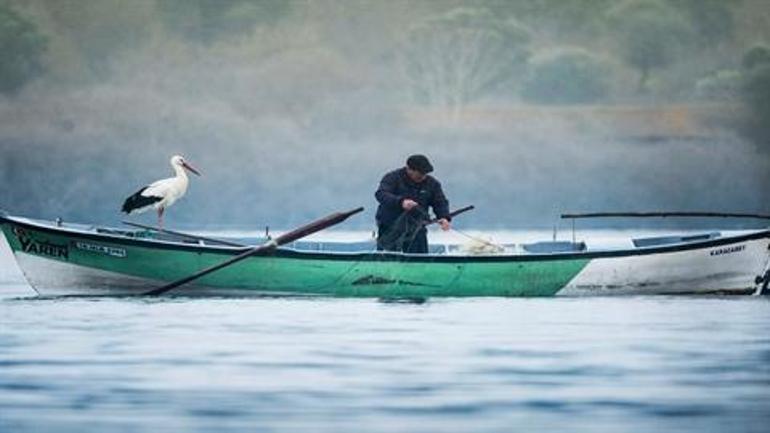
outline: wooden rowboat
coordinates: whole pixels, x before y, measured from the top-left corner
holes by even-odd
[[[281,248],[253,256],[173,290],[173,295],[234,296],[263,295],[320,295],[344,297],[422,297],[521,296],[716,293],[747,294],[755,292],[767,278],[770,259],[770,229],[743,232],[735,235],[708,234],[700,236],[640,239],[633,248],[596,250],[579,248],[565,250],[542,248],[536,251],[486,255],[430,254],[421,255],[374,251],[348,252],[310,251],[293,248]],[[165,237],[146,231],[132,231],[44,221],[5,215],[0,217],[0,226],[29,284],[41,295],[127,295],[144,293],[149,289],[179,279],[243,253],[251,248],[218,244],[204,241],[192,242],[179,237]]]

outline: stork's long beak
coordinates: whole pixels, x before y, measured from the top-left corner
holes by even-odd
[[[201,176],[201,173],[196,169],[190,165],[186,162],[182,162],[183,167],[190,171],[191,172],[199,176]]]

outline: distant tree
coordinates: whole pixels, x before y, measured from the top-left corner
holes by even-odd
[[[734,70],[720,70],[716,72],[697,80],[695,87],[695,96],[700,99],[707,100],[729,101],[740,100],[743,81],[743,75],[740,71]]]
[[[770,64],[770,47],[763,45],[755,45],[744,53],[742,60],[742,65],[744,69],[749,70],[764,64]]]
[[[128,50],[137,48],[150,39],[156,14],[155,3],[146,1],[104,0],[93,1],[73,0],[23,0],[30,8],[31,12],[36,11],[36,17],[47,34],[56,35],[50,39],[51,74],[82,82],[97,77],[106,77],[112,71],[113,59]]]
[[[638,92],[648,91],[648,82],[652,69],[666,67],[676,59],[692,41],[693,30],[689,21],[683,17],[679,10],[659,0],[628,0],[609,10],[607,16],[610,27],[613,31],[622,57],[628,65],[639,71]]]
[[[522,89],[522,95],[525,99],[541,103],[588,103],[600,100],[608,94],[608,67],[598,58],[583,50],[577,49],[570,49],[556,52],[535,60],[530,70],[529,78],[525,82]]]
[[[411,28],[406,37],[401,55],[405,74],[410,82],[412,97],[418,103],[448,107],[456,116],[467,103],[487,95],[521,73],[529,55],[527,48],[528,32],[515,20],[501,20],[486,9],[456,8],[445,13],[425,20]]]
[[[507,0],[483,0],[479,3],[489,8],[495,15],[503,17],[517,17],[521,22],[526,22],[533,31],[539,31],[560,37],[581,38],[588,38],[596,36],[600,32],[602,22],[600,11],[605,10],[618,0],[519,0],[515,1]]]
[[[185,37],[203,43],[211,43],[224,37],[241,35],[253,31],[258,24],[265,24],[272,23],[287,15],[291,8],[291,2],[284,0],[158,0],[158,6],[166,26]]]
[[[734,11],[744,0],[669,0],[670,5],[680,11],[691,24],[695,33],[695,40],[700,47],[709,47],[727,41],[732,38],[735,28]]]
[[[527,23],[534,30],[544,28],[549,35],[560,37],[569,37],[581,39],[595,37],[602,25],[602,14],[616,4],[617,0],[479,0],[477,4],[484,5],[495,13],[504,16],[514,16]],[[729,40],[735,31],[734,12],[745,0],[662,0],[665,5],[675,9],[692,25],[700,45],[707,46]]]
[[[5,1],[0,1],[0,59],[0,93],[8,95],[13,94],[23,87],[26,83],[43,72],[42,58],[46,48],[46,38],[40,34],[36,26],[14,10]]]

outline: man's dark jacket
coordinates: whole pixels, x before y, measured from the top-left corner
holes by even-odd
[[[428,174],[422,183],[414,183],[408,176],[405,167],[388,172],[382,179],[378,189],[375,194],[376,199],[380,202],[376,215],[377,226],[390,226],[403,212],[402,203],[404,199],[411,199],[417,202],[424,212],[420,217],[426,220],[428,219],[427,210],[432,207],[436,217],[449,219],[449,204],[442,190],[440,182]],[[411,213],[419,215],[419,210],[412,210]]]

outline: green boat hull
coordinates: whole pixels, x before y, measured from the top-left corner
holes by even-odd
[[[346,297],[443,297],[496,296],[550,296],[555,294],[589,263],[588,258],[571,258],[547,260],[525,260],[514,258],[457,257],[441,255],[413,255],[377,252],[353,253],[319,253],[280,249],[272,255],[254,256],[201,278],[194,285],[178,289],[171,293],[217,293],[311,295]],[[209,266],[220,263],[245,250],[240,248],[218,247],[140,239],[26,224],[6,219],[2,229],[22,269],[33,287],[44,294],[71,290],[79,294],[98,293],[139,293],[153,286],[185,277]],[[47,266],[70,276],[63,281],[42,268]],[[84,276],[82,282],[76,278],[79,274]],[[66,283],[77,287],[60,287]]]
[[[453,297],[530,297],[560,295],[584,295],[753,293],[770,275],[770,230],[759,230],[731,236],[709,236],[693,241],[664,242],[660,245],[616,250],[591,250],[574,252],[488,255],[407,254],[371,251],[351,253],[317,252],[279,249],[268,255],[252,256],[173,290],[169,294],[215,296],[281,295],[402,298]],[[74,225],[59,228],[56,224],[0,215],[0,226],[29,284],[39,293],[45,295],[115,295],[140,294],[223,262],[245,251],[250,247],[224,247],[159,239],[148,232],[131,232]]]

